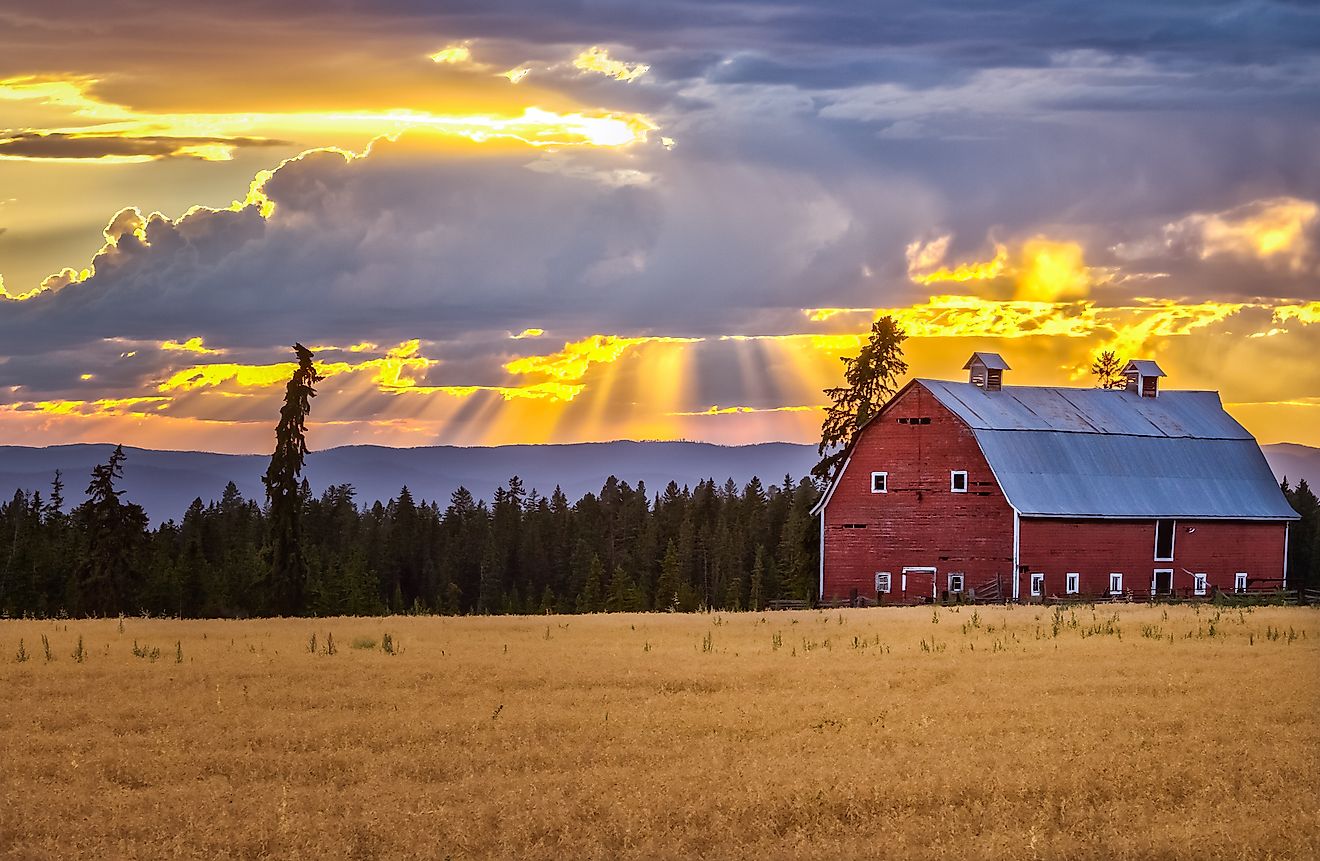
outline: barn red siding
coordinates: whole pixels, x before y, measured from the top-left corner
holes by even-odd
[[[1012,572],[1013,515],[970,429],[920,385],[913,385],[889,404],[881,416],[865,429],[824,512],[823,599],[847,599],[855,590],[860,597],[875,598],[875,573],[892,572],[892,592],[883,598],[891,602],[914,601],[945,591],[948,573],[964,573],[965,587],[973,588],[998,577],[1008,578]],[[968,471],[968,493],[952,493],[950,487],[950,470]],[[871,472],[888,471],[889,492],[882,494],[871,493]],[[906,593],[901,589],[903,567],[934,567],[935,577],[909,573]],[[898,419],[930,419],[930,424],[903,424]]]
[[[1173,592],[1179,597],[1192,597],[1193,573],[1206,573],[1209,590],[1233,591],[1236,572],[1247,572],[1252,588],[1277,588],[1283,572],[1285,524],[1276,522],[1175,521],[1173,562],[1155,562],[1155,522],[1069,519],[1022,519],[1020,527],[1020,598],[1030,600],[1030,573],[1044,573],[1045,597],[1066,597],[1066,573],[1078,572],[1081,596],[1098,596],[1108,594],[1110,572],[1123,573],[1123,591],[1149,596],[1155,569],[1173,569]]]

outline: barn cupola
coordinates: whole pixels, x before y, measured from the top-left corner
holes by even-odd
[[[999,354],[986,352],[974,352],[971,357],[964,366],[964,370],[969,370],[969,382],[987,392],[1002,390],[1003,371],[1011,369]]]
[[[1138,394],[1142,397],[1154,398],[1158,396],[1158,379],[1166,375],[1154,361],[1137,359],[1128,361],[1122,372],[1126,379],[1126,391]]]

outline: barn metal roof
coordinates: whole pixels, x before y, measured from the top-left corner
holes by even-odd
[[[917,381],[971,427],[1008,501],[1024,516],[1156,518],[1296,519],[1254,438],[1224,410],[1216,392],[1170,391],[1148,399],[1128,391],[1078,388],[1013,387],[990,393],[972,384],[924,379]]]

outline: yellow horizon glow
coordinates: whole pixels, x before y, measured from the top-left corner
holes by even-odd
[[[644,141],[658,126],[644,114],[610,111],[558,112],[527,104],[519,113],[488,113],[447,114],[410,110],[220,113],[152,113],[104,102],[87,93],[98,81],[97,77],[62,77],[0,79],[0,101],[27,101],[62,109],[84,125],[40,129],[40,133],[65,135],[85,139],[91,137],[132,139],[217,138],[202,142],[183,142],[167,153],[74,157],[0,154],[0,160],[71,163],[132,164],[174,157],[214,161],[232,160],[235,150],[260,129],[276,129],[279,133],[323,137],[336,131],[376,137],[418,129],[474,142],[513,141],[538,148],[560,146],[620,147]]]

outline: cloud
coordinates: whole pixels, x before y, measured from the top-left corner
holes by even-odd
[[[214,349],[206,347],[201,337],[192,337],[183,342],[172,340],[166,340],[160,344],[160,350],[167,351],[187,352],[202,355],[223,355],[226,351],[222,349]]]
[[[84,160],[108,163],[135,163],[157,159],[184,158],[212,161],[232,160],[234,149],[241,148],[287,146],[290,142],[273,139],[249,137],[198,137],[46,132],[21,132],[0,137],[0,160],[40,161],[45,160]]]
[[[573,66],[581,71],[598,73],[623,82],[635,81],[649,71],[649,65],[642,63],[629,64],[609,57],[608,50],[597,45],[583,51],[574,58]]]
[[[434,62],[440,64],[457,64],[470,62],[472,58],[472,53],[467,43],[459,43],[447,46],[434,53],[430,54],[429,58]]]
[[[81,403],[76,412],[6,413],[10,435],[94,427],[143,434],[234,432],[265,447],[291,340],[313,343],[330,374],[317,408],[321,440],[484,442],[651,434],[804,438],[816,417],[793,409],[817,403],[878,308],[903,315],[915,370],[954,375],[969,350],[1007,344],[1046,383],[1070,378],[1099,344],[1158,357],[1190,385],[1223,386],[1242,402],[1283,403],[1315,396],[1316,219],[1304,206],[1320,198],[1313,117],[1320,107],[1314,12],[1288,2],[1195,8],[1120,0],[1097,11],[1060,0],[986,8],[901,0],[879,12],[854,3],[607,4],[585,15],[573,4],[343,4],[309,33],[307,0],[244,10],[103,10],[76,2],[54,27],[36,11],[0,29],[0,94],[10,135],[107,136],[151,151],[102,155],[141,163],[102,170],[64,160],[7,165],[3,247],[10,301],[0,301],[0,389],[29,403]],[[236,146],[230,162],[208,162],[168,148],[186,138],[205,146],[236,138],[300,142],[288,151]],[[131,422],[103,401],[146,396],[170,398]],[[549,329],[563,348],[513,334]],[[171,59],[197,42],[207,47],[188,65]],[[1264,381],[1238,372],[1253,365],[1278,369]],[[192,343],[224,356],[163,347]]]
[[[1165,242],[1170,248],[1191,253],[1205,259],[1222,255],[1282,263],[1294,271],[1301,271],[1316,265],[1316,243],[1320,235],[1320,207],[1315,202],[1291,197],[1279,197],[1254,201],[1222,212],[1194,213],[1167,225],[1164,230]]]
[[[1058,303],[1082,298],[1088,295],[1100,275],[1086,264],[1084,248],[1077,242],[1056,240],[1040,235],[1031,237],[1022,242],[1012,263],[1007,245],[995,242],[995,253],[990,259],[957,264],[951,267],[943,265],[952,237],[947,234],[928,241],[917,240],[907,245],[908,276],[914,283],[928,286],[953,283],[982,284],[987,293],[1002,292],[1001,287],[1008,284],[1012,298],[1030,302]]]

